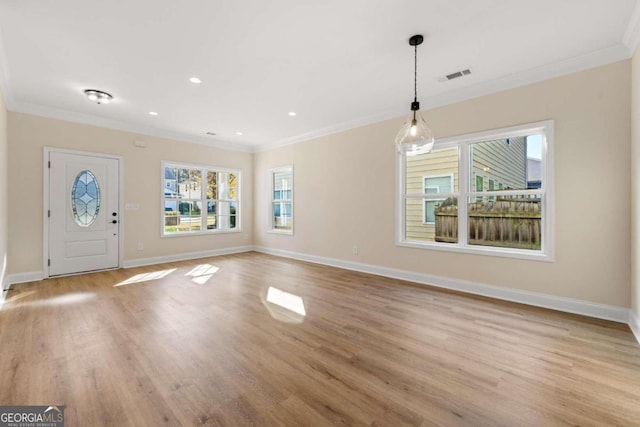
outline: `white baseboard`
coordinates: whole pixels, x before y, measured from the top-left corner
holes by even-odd
[[[15,284],[24,283],[42,280],[44,279],[44,275],[43,271],[34,271],[30,272],[14,274],[7,275],[5,279],[6,285],[5,290],[8,290],[11,285]]]
[[[633,310],[629,310],[629,318],[628,323],[631,330],[635,336],[636,340],[640,343],[640,318],[634,314]]]
[[[397,279],[484,296],[540,307],[623,323],[629,323],[629,309],[621,307],[601,304],[580,300],[484,284],[468,281],[402,270],[311,255],[263,247],[254,247],[254,251],[305,261]]]
[[[233,254],[251,251],[253,250],[253,246],[242,246],[236,247],[219,249],[204,251],[175,254],[164,256],[126,260],[123,263],[124,268],[128,268],[151,265],[169,262],[183,261],[188,260],[215,256]]]

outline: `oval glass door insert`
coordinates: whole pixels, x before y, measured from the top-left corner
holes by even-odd
[[[71,201],[74,218],[77,224],[82,227],[89,227],[96,219],[98,215],[100,207],[100,189],[96,178],[94,174],[88,170],[84,170],[79,172],[73,183],[71,195]]]

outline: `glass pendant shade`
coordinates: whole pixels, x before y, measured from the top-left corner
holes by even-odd
[[[412,111],[396,136],[396,145],[399,152],[411,156],[429,153],[434,145],[434,137],[432,132],[423,118],[419,110],[417,111]]]

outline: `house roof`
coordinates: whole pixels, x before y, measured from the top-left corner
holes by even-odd
[[[83,0],[0,1],[0,84],[9,109],[176,139],[250,151],[275,146],[406,114],[413,99],[413,50],[408,44],[408,37],[419,32],[426,40],[418,49],[418,98],[423,109],[441,105],[628,58],[638,42],[640,13],[634,0],[540,0],[533,2],[486,0],[409,1],[403,0],[301,2],[294,0],[228,2],[196,0],[187,4],[173,0],[138,0],[134,2],[94,2]],[[115,97],[110,105],[98,105],[87,100],[84,89],[100,89]],[[469,68],[471,75],[449,81],[442,77]],[[190,83],[189,77],[200,77],[202,84]]]

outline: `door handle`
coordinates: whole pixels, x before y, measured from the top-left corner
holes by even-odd
[[[118,222],[118,221],[114,219],[113,221],[112,219],[112,223],[114,224],[117,224]]]

